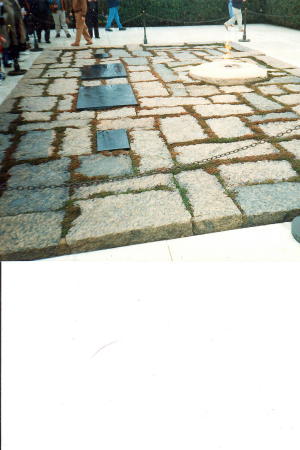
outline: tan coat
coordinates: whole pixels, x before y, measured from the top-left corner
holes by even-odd
[[[81,15],[84,16],[86,15],[87,9],[87,0],[72,0],[72,8],[75,13],[77,12],[81,12]]]

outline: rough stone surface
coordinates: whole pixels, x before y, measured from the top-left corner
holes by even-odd
[[[251,162],[239,163],[228,165],[223,165],[219,166],[221,176],[224,180],[225,184],[231,189],[246,184],[260,183],[268,181],[285,181],[292,177],[297,176],[297,172],[293,170],[289,162],[285,161],[260,161],[258,162]]]
[[[284,141],[280,142],[280,144],[283,148],[292,153],[295,155],[296,159],[300,159],[300,140],[298,139],[294,139],[289,141]]]
[[[161,127],[162,131],[166,137],[168,143],[172,144],[173,143],[192,141],[198,139],[203,139],[207,137],[202,128],[198,123],[195,118],[189,115],[178,117],[173,117],[161,119]]]
[[[82,199],[88,198],[93,195],[101,193],[126,193],[140,190],[153,189],[159,187],[167,187],[170,189],[175,190],[174,180],[172,176],[168,174],[160,174],[156,175],[145,176],[140,178],[131,178],[127,180],[118,181],[102,183],[97,185],[93,185],[86,187],[82,187],[75,189],[74,193],[73,198]]]
[[[0,129],[1,133],[3,130],[4,132],[8,131],[13,121],[14,122],[19,117],[18,114],[15,114],[5,113],[0,115]]]
[[[13,98],[9,98],[9,96],[5,101],[0,104],[0,113],[7,113],[11,112],[14,108],[14,104],[15,105],[17,100]]]
[[[138,66],[147,64],[147,59],[143,57],[125,57],[124,60],[126,64],[131,65],[136,65]]]
[[[127,70],[130,72],[146,71],[150,68],[146,65],[141,65],[143,66],[127,66]]]
[[[275,136],[285,131],[293,128],[300,125],[300,120],[295,120],[297,121],[278,122],[274,122],[265,124],[261,124],[260,123],[259,128],[261,128],[264,133],[270,136]],[[283,137],[289,137],[294,135],[298,135],[300,134],[300,130],[295,130],[295,131],[288,134]]]
[[[247,220],[247,225],[258,225],[284,221],[288,211],[289,212],[300,209],[300,183],[284,182],[273,184],[265,184],[250,186],[242,186],[236,189],[236,200],[248,217]]]
[[[144,110],[139,111],[138,115],[141,116],[163,115],[181,114],[185,114],[186,112],[182,107],[178,106],[179,107],[168,107],[156,108]]]
[[[200,86],[186,86],[186,89],[191,96],[196,96],[194,97],[201,96],[206,96],[215,95],[220,93],[220,90],[216,87],[214,86],[202,85]]]
[[[282,95],[274,97],[277,100],[287,105],[298,105],[300,102],[300,94],[288,94],[286,95]]]
[[[140,72],[135,72],[131,74],[130,75],[130,81],[133,82],[146,81],[150,81],[157,80],[157,78],[149,71],[138,71]]]
[[[66,237],[67,244],[74,248],[84,249],[95,248],[95,242],[98,248],[112,247],[150,241],[192,235],[191,219],[190,215],[185,208],[178,192],[150,191],[137,194],[117,195],[98,199],[79,201],[78,204],[81,210],[81,214],[74,222]]]
[[[50,112],[24,112],[21,117],[22,117],[22,120],[26,122],[37,121],[50,121],[52,113]]]
[[[153,118],[120,118],[122,119],[108,120],[110,119],[104,120],[99,120],[97,128],[100,130],[113,129],[117,129],[122,128],[129,129],[142,128],[149,129],[153,128],[154,125]]]
[[[143,109],[143,107],[162,107],[167,106],[167,107],[171,106],[190,105],[207,105],[211,103],[208,99],[200,97],[171,97],[165,98],[167,97],[157,97],[155,98],[140,98],[140,105]],[[250,107],[248,111],[251,111]]]
[[[219,116],[228,116],[244,114],[248,114],[254,112],[253,109],[246,105],[229,105],[216,104],[212,105],[200,106],[195,106],[194,108],[197,113],[204,117]]]
[[[57,107],[58,111],[67,111],[71,109],[72,108],[73,98],[71,95],[64,95],[62,100],[59,100],[58,105]]]
[[[21,83],[17,85],[10,95],[10,97],[14,98],[23,97],[28,97],[35,96],[39,97],[43,95],[44,90],[44,86],[42,85],[29,85],[23,84],[21,81]],[[33,68],[31,71],[32,72]]]
[[[145,172],[156,169],[165,168],[169,168],[173,166],[173,162],[170,154],[165,143],[159,135],[159,132],[155,130],[136,130],[131,133],[132,137],[131,149],[134,153],[140,157],[139,168],[140,172]]]
[[[278,86],[276,85],[272,85],[268,86],[260,86],[259,89],[260,92],[265,95],[276,95],[285,93],[285,91]]]
[[[21,100],[20,104],[20,108],[25,111],[35,112],[44,111],[48,111],[54,108],[55,104],[56,106],[57,98],[55,97],[42,97],[38,98],[34,97],[32,98],[28,97],[30,98],[25,98]]]
[[[98,120],[105,119],[112,119],[116,118],[129,117],[136,116],[136,112],[134,107],[122,107],[120,108],[112,109],[105,111],[97,112],[97,118]]]
[[[154,64],[153,66],[154,70],[159,76],[162,80],[166,82],[176,81],[180,78],[174,72],[162,64]]]
[[[168,92],[159,81],[154,81],[152,82],[145,82],[133,83],[132,85],[134,89],[138,94],[139,96],[143,97],[164,96],[168,96],[169,94]]]
[[[168,88],[169,90],[173,96],[179,96],[177,97],[187,96],[188,94],[184,85],[180,83],[175,83],[171,84],[172,83],[168,84]]]
[[[80,157],[80,167],[75,172],[88,177],[103,176],[119,176],[129,174],[132,172],[132,165],[130,157],[125,155],[114,156],[95,155],[87,156]]]
[[[51,95],[58,95],[71,94],[76,93],[78,89],[77,80],[77,79],[70,78],[68,79],[55,79],[52,84],[48,87],[48,93]]]
[[[212,103],[238,103],[241,101],[234,95],[226,94],[228,95],[216,95],[209,98],[214,102]]]
[[[95,112],[93,111],[81,111],[79,112],[65,112],[58,114],[57,119],[58,121],[71,120],[76,120],[94,119],[95,117]]]
[[[11,142],[12,136],[10,135],[0,134],[0,163],[1,163],[4,157],[5,151],[11,144]]]
[[[46,131],[32,131],[22,135],[20,141],[14,154],[14,158],[17,160],[26,160],[42,158],[47,158],[51,156],[53,151],[53,146],[52,146],[55,136],[54,130],[48,130]]]
[[[198,170],[180,173],[176,178],[180,186],[185,189],[193,211],[194,217],[193,221],[198,234],[235,228],[242,224],[242,214],[234,203],[225,193],[221,185],[214,176],[208,174],[199,168]]]
[[[262,122],[275,119],[280,119],[297,118],[298,116],[297,114],[290,112],[283,112],[281,113],[270,113],[262,115],[256,115],[248,116],[247,119],[248,121],[253,122]]]
[[[58,120],[47,122],[48,123],[43,122],[27,123],[29,124],[20,125],[18,128],[19,132],[20,131],[43,130],[58,128],[65,128],[69,126],[73,127],[80,128],[89,124],[89,120],[83,120],[71,119],[73,120],[68,120],[58,121]]]
[[[61,155],[65,156],[80,155],[84,154],[91,153],[92,149],[91,138],[91,132],[88,127],[84,127],[79,129],[67,128],[65,131],[65,135],[63,141]]]
[[[110,78],[112,79],[108,79],[104,80],[106,85],[123,84],[128,84],[128,79],[126,78]]]
[[[246,86],[240,85],[236,85],[238,86],[220,86],[220,90],[226,93],[238,93],[253,92],[253,89],[250,88]]]
[[[296,83],[300,83],[300,77],[296,76],[292,76],[286,75],[288,76],[276,76],[271,79],[271,80],[261,83],[259,83],[264,85],[275,84],[281,84]]]
[[[228,152],[256,142],[255,140],[246,140],[241,142],[223,143],[206,143],[181,146],[176,147],[176,157],[177,161],[183,164],[191,164],[197,162],[199,162],[204,159],[223,154]],[[249,156],[257,156],[266,155],[280,152],[269,143],[262,143],[264,144],[259,144],[255,147],[247,149],[231,155],[225,155],[223,159],[243,158]]]
[[[283,106],[276,102],[270,100],[266,98],[255,93],[242,93],[241,95],[252,105],[257,109],[261,111],[269,111],[281,109],[283,108]]]
[[[285,85],[282,86],[290,91],[296,92],[300,92],[300,84],[287,84]]]
[[[2,260],[11,259],[12,255],[22,251],[23,256],[32,254],[34,250],[40,249],[44,251],[50,247],[56,247],[59,243],[61,232],[61,225],[64,213],[60,211],[60,212],[33,213],[29,214],[23,214],[16,216],[2,217],[0,223],[0,257]],[[44,254],[40,252],[40,257]]]
[[[213,131],[217,136],[222,138],[241,137],[247,135],[253,134],[253,132],[247,127],[244,124],[238,117],[225,117],[227,118],[214,119],[210,119],[206,120],[207,123]]]

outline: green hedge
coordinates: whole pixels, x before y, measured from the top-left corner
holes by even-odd
[[[124,23],[144,10],[150,15],[145,17],[147,26],[182,25],[196,24],[202,22],[205,24],[222,24],[228,17],[228,11],[227,0],[191,0],[187,1],[179,0],[125,0],[121,3],[120,14]],[[261,2],[264,0],[249,0],[249,9],[251,1],[251,8],[255,11],[261,11]],[[249,14],[249,22],[254,22],[258,23],[263,21],[263,17],[255,15]],[[132,21],[127,22],[129,26],[142,26],[142,18]]]
[[[266,0],[265,13],[265,23],[269,23],[293,28],[300,29],[300,0]]]

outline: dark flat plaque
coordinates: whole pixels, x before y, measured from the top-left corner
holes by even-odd
[[[121,63],[116,63],[112,64],[104,64],[83,66],[81,69],[81,80],[103,79],[116,78],[127,77],[126,71],[124,67]]]
[[[125,129],[116,129],[118,130],[113,130],[97,131],[97,151],[115,150],[126,149],[130,149],[130,147],[126,131]]]
[[[79,88],[79,91],[77,103],[77,110],[95,110],[108,109],[113,107],[122,106],[137,105],[138,103],[131,87],[129,84],[117,84],[115,85],[93,86],[83,86]]]
[[[95,58],[103,59],[104,58],[109,58],[110,55],[107,53],[96,53],[95,56]]]

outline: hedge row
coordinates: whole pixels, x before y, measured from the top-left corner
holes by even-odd
[[[191,0],[187,1],[181,0],[123,0],[121,3],[120,14],[124,23],[128,22],[128,26],[141,26],[143,22],[142,18],[130,20],[139,14],[144,10],[147,14],[146,19],[147,26],[179,25],[200,24],[222,24],[228,16],[227,0]],[[248,0],[248,23],[270,23],[300,29],[300,0]]]

